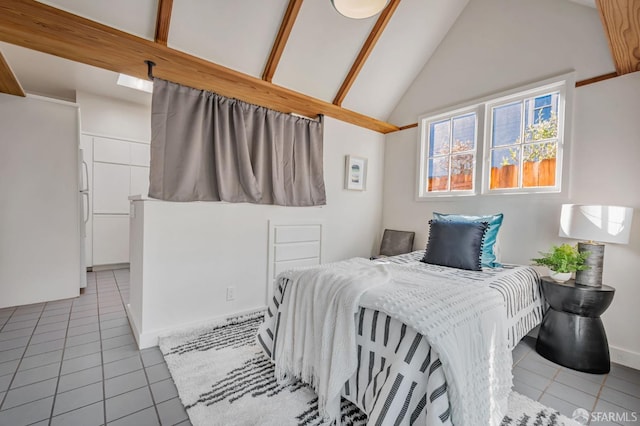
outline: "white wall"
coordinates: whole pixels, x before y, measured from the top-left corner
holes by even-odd
[[[399,125],[415,123],[418,115],[444,107],[536,81],[575,69],[577,81],[615,71],[598,13],[595,9],[578,5],[566,0],[471,0],[450,31],[389,118],[390,122]]]
[[[357,256],[369,257],[379,244],[382,204],[384,136],[377,133],[326,117],[324,132],[324,172],[327,200],[326,207],[285,207],[244,204],[210,203],[169,203],[157,201],[136,202],[136,216],[132,221],[132,239],[130,315],[143,346],[154,345],[157,334],[162,331],[177,328],[233,313],[264,306],[267,289],[268,219],[282,222],[307,220],[311,221],[320,220],[324,224],[323,262],[331,262]],[[350,154],[368,158],[367,190],[362,192],[343,190],[345,156]],[[236,300],[231,302],[226,301],[227,286],[236,286]],[[143,246],[136,245],[136,238],[143,238]],[[144,204],[142,213],[139,204]]]
[[[151,111],[150,105],[135,104],[116,99],[108,98],[86,92],[77,91],[76,96],[76,102],[80,105],[81,113],[81,129],[83,133],[90,133],[96,135],[146,142],[150,141]]]
[[[80,209],[78,174],[78,143],[79,135],[77,105],[33,97],[21,98],[0,93],[0,308],[41,302],[78,296],[80,287]]]
[[[635,73],[578,89],[576,93],[575,125],[574,136],[575,145],[571,174],[571,201],[578,203],[599,203],[634,207],[634,222],[632,226],[630,243],[626,245],[608,244],[606,248],[603,281],[617,289],[612,305],[603,317],[610,345],[620,349],[613,354],[619,362],[628,364],[640,369],[640,314],[637,307],[640,296],[640,287],[638,280],[640,273],[640,192],[637,187],[640,180],[640,142],[640,121],[637,116],[640,109],[640,73]]]
[[[503,212],[506,216],[499,240],[503,261],[528,264],[537,252],[562,241],[558,236],[560,206],[563,202],[616,204],[634,207],[636,211],[631,243],[625,246],[607,245],[603,281],[617,289],[613,303],[603,317],[611,346],[613,360],[640,368],[640,318],[636,306],[640,293],[637,278],[640,274],[640,192],[634,187],[640,180],[640,146],[637,139],[640,132],[640,75],[636,73],[576,89],[574,100],[574,119],[569,172],[570,190],[568,197],[503,195],[477,196],[446,201],[415,202],[417,128],[386,135],[383,227],[417,231],[416,245],[426,245],[428,221],[434,212],[487,213]],[[471,0],[451,31],[393,113],[391,121],[398,123],[416,122],[419,115],[575,69],[577,80],[610,72],[614,69],[596,10],[565,1],[547,0]]]

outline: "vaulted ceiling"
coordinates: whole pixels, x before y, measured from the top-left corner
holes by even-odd
[[[147,72],[145,60],[155,61],[154,75],[282,111],[314,116],[320,113],[385,133],[398,128],[385,120],[433,53],[469,0],[392,0],[382,14],[363,20],[348,19],[337,13],[329,0],[154,0],[45,0],[0,0],[0,41],[0,50],[6,61],[0,60],[0,91],[8,92],[18,81],[25,91],[72,100],[77,89],[148,104],[150,96],[114,85],[117,71],[144,78]],[[634,63],[634,55],[640,45],[640,2],[632,0],[596,0],[612,47],[618,74],[640,69],[640,57]],[[594,0],[571,0],[593,7]],[[617,68],[625,60],[627,69]]]

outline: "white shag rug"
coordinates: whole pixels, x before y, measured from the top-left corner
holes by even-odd
[[[306,425],[325,426],[317,411],[317,398],[312,389],[298,381],[287,384],[277,384],[274,375],[274,366],[256,343],[255,337],[259,324],[263,321],[264,311],[236,317],[186,333],[161,337],[159,344],[179,393],[180,398],[187,410],[191,423],[195,426]],[[500,426],[579,426],[579,424],[554,410],[513,391],[509,399],[509,410]],[[342,425],[366,425],[366,416],[354,405],[343,399],[342,404]]]

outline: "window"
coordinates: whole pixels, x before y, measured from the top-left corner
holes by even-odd
[[[557,192],[559,188],[559,178],[560,166],[558,162],[560,144],[559,133],[560,124],[559,116],[562,94],[560,89],[541,93],[522,95],[489,105],[490,117],[488,152],[490,167],[485,179],[488,183],[488,192]]]
[[[427,121],[423,127],[425,133],[421,151],[426,154],[420,156],[426,160],[421,168],[421,195],[428,194],[436,195],[467,194],[474,194],[475,182],[475,170],[477,147],[477,130],[478,114],[474,111],[465,111],[458,113],[437,117]]]
[[[453,111],[420,118],[420,127],[418,199],[428,199],[434,197],[469,195],[499,193],[541,193],[560,192],[562,187],[562,155],[565,136],[565,107],[568,103],[566,94],[573,85],[573,75],[566,75],[518,91],[494,96],[487,99],[476,101]]]

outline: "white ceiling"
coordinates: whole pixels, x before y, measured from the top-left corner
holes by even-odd
[[[286,9],[288,0],[191,0],[189,1],[174,1],[168,41],[168,46],[253,76],[261,76],[273,43],[278,31],[283,14]]]
[[[345,108],[385,121],[402,96],[429,59],[470,0],[402,0],[343,103]],[[259,78],[262,74],[289,0],[190,0],[174,2],[168,41],[170,47]],[[303,3],[273,79],[273,83],[331,103],[378,17],[359,20],[347,19],[334,10],[329,0],[308,0]],[[76,89],[138,103],[150,104],[151,95],[115,85],[117,75],[111,72],[0,42],[0,48],[24,89],[28,92],[70,100],[74,100]],[[42,0],[42,2],[149,40],[154,40],[157,0]],[[582,4],[594,6],[594,0],[570,0]]]
[[[343,107],[374,117],[387,119],[408,88],[425,65],[467,4],[469,0],[440,0],[436,1],[414,0],[403,0],[399,6],[344,101]]]

